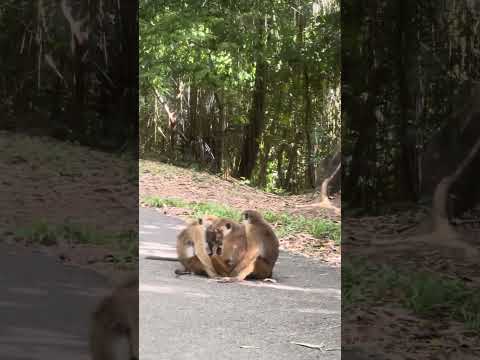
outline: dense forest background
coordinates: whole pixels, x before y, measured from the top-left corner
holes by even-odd
[[[364,358],[478,358],[479,303],[480,185],[480,35],[479,30],[480,2],[467,0],[389,0],[342,0],[341,5],[342,55],[342,179],[342,355]],[[468,331],[472,331],[475,344],[462,349],[456,344],[469,341]],[[429,325],[428,335],[424,338],[426,319]],[[441,345],[432,347],[432,339]],[[409,319],[406,327],[404,321],[406,313]],[[457,322],[464,323],[465,332]],[[457,343],[448,343],[454,338]]]
[[[50,0],[4,0],[0,6],[0,109],[1,115],[0,128],[6,130],[17,130],[36,135],[45,135],[111,151],[130,150],[136,153],[138,146],[138,2],[129,0],[54,1]]]
[[[480,3],[466,0],[456,1],[354,1],[344,0],[342,4],[342,143],[342,176],[343,208],[361,208],[378,213],[390,202],[430,201],[436,185],[460,168],[460,163],[473,155],[449,189],[449,212],[459,213],[478,199],[478,179],[479,157],[475,145],[480,138],[479,104],[480,96],[478,85],[480,78],[480,35],[477,30],[480,12]]]
[[[332,161],[340,149],[340,20],[339,1],[276,0],[272,1],[164,1],[140,0],[140,151],[143,156],[161,156],[172,163],[196,164],[204,169],[243,179],[252,184],[273,191],[299,192],[319,186],[322,180],[331,173]]]

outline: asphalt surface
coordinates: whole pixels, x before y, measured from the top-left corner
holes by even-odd
[[[340,270],[282,251],[272,276],[279,282],[275,284],[267,284],[250,281],[240,284],[229,284],[217,283],[204,277],[191,275],[176,277],[173,272],[180,264],[175,262],[144,259],[146,255],[155,255],[175,257],[175,236],[184,225],[181,220],[163,215],[154,209],[140,208],[140,359],[145,360],[234,360],[333,359],[340,359],[340,334]],[[322,349],[310,348],[294,344],[292,342],[316,345]]]
[[[100,298],[108,292],[109,286],[106,279],[92,271],[61,264],[53,257],[28,249],[0,243],[0,281],[2,290],[0,294],[0,317],[2,325],[0,329],[0,360],[42,360],[47,359],[58,360],[85,360],[90,359],[88,351],[88,330],[90,315]]]

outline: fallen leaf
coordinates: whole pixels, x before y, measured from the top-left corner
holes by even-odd
[[[323,350],[324,346],[323,343],[319,345],[307,343],[295,342],[290,342],[293,344],[309,348],[314,349]]]

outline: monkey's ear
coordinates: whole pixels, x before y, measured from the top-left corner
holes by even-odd
[[[203,219],[202,218],[198,218],[198,223],[201,225],[203,225]]]
[[[225,225],[225,226],[228,230],[231,229],[231,223],[228,223],[228,221]]]

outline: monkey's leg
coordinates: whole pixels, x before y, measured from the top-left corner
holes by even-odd
[[[259,255],[259,249],[255,247],[250,252],[246,254],[238,264],[234,267],[230,273],[230,277],[223,277],[217,281],[224,283],[229,282],[241,281],[245,279],[254,269],[256,260]]]
[[[175,268],[174,273],[179,276],[182,275],[188,275],[192,274],[192,271],[190,265],[190,259],[192,258],[179,258],[179,262],[183,265],[183,269],[176,269]]]
[[[205,236],[205,232],[197,230],[194,235],[193,241],[193,245],[195,249],[195,254],[198,259],[202,264],[202,270],[206,272],[211,278],[215,278],[219,276],[218,275],[213,267],[212,262],[205,249],[205,245],[206,241]]]
[[[176,275],[193,274],[191,273],[198,275],[207,275],[207,273],[206,273],[203,265],[196,255],[183,261],[185,268],[184,274],[182,274],[182,271],[175,271]]]
[[[272,274],[272,268],[270,264],[265,261],[265,259],[259,257],[255,262],[255,266],[253,272],[247,276],[247,280],[248,279],[264,280],[263,279],[271,278]]]
[[[255,260],[253,260],[240,270],[235,276],[229,277],[224,277],[218,280],[218,282],[226,283],[233,282],[242,281],[250,274],[254,271],[255,267]]]
[[[184,267],[184,269],[177,269],[173,272],[178,276],[187,275],[197,274],[195,275],[207,275],[202,264],[199,259],[195,256],[185,259],[183,259],[180,261]]]
[[[237,274],[234,278],[237,281],[241,281],[243,280],[254,271],[255,267],[255,262],[257,261],[253,261],[250,263]]]
[[[214,266],[216,272],[221,276],[227,276],[229,275],[231,270],[230,268],[222,258],[218,255],[213,255],[211,258],[213,266]]]
[[[190,268],[194,274],[199,275],[205,276],[207,275],[207,271],[206,273],[205,268],[200,260],[197,256],[195,256],[191,258],[189,264],[190,264]]]
[[[253,266],[255,262],[259,255],[259,250],[257,249],[252,249],[251,251],[246,253],[245,255],[237,265],[232,269],[231,274],[233,276],[237,276],[246,268],[250,266]],[[252,270],[253,272],[253,267]]]

